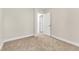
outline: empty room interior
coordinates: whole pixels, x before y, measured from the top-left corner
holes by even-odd
[[[79,8],[0,8],[0,51],[79,51]]]

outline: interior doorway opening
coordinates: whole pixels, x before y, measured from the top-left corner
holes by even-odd
[[[37,20],[36,18],[37,22],[37,28],[36,26],[37,30],[37,34],[45,34],[51,36],[51,30],[52,32],[51,27],[52,27],[51,22],[51,13],[49,12],[45,13],[41,13],[37,12]]]
[[[36,31],[34,32],[36,37],[38,35],[41,34],[45,34],[51,36],[52,34],[52,14],[51,10],[53,9],[45,8],[44,9],[40,8],[42,9],[39,8],[35,9],[35,22],[34,20],[35,24],[34,26],[35,26],[34,30]]]

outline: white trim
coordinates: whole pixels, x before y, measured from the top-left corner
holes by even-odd
[[[27,37],[33,36],[33,34],[30,34],[28,35],[16,37],[9,39],[3,41],[3,43],[6,42],[14,40],[17,40],[22,38]]]
[[[0,52],[2,48],[4,43],[1,42],[0,45]]]
[[[79,44],[78,44],[74,42],[68,41],[70,40],[64,39],[63,38],[53,35],[51,36],[59,40],[66,42],[75,46],[79,47]]]
[[[4,43],[9,41],[21,39],[21,38],[33,36],[33,34],[31,34],[29,35],[17,37],[15,37],[11,39],[6,40],[1,43],[0,44],[0,51],[2,48]],[[68,43],[76,46],[79,47],[79,44],[69,41],[60,37],[53,35],[51,36],[55,38],[58,40],[60,40]]]
[[[16,37],[9,39],[5,40],[0,43],[0,50],[1,50],[5,42],[11,41],[14,40],[18,40],[25,37],[29,37],[34,35],[35,34],[32,34],[28,35]]]

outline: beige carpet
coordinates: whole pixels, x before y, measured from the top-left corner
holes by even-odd
[[[2,51],[79,51],[79,47],[77,47],[73,45],[67,43],[56,39],[46,35],[40,35],[35,37],[33,36],[25,38],[12,41],[11,41],[4,43],[3,48],[2,46]]]

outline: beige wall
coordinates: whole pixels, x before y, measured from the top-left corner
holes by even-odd
[[[60,36],[64,37],[64,35],[66,32],[67,27],[66,29],[67,24],[66,21],[67,17],[67,13],[66,9],[54,9],[53,12],[53,18],[54,16],[53,20],[54,18],[53,24],[54,22],[53,26],[54,26],[53,30],[53,34],[59,36]],[[62,36],[62,35],[63,35],[63,36]]]
[[[28,9],[30,8],[26,9],[28,8],[24,9],[18,9],[12,8],[14,9],[10,9],[6,8],[8,9],[0,9],[0,37],[0,41],[3,41],[11,38],[23,36],[30,34],[33,34],[33,30],[34,28],[33,26],[34,22],[33,17],[34,13],[33,15],[33,9]],[[53,24],[52,30],[52,34],[58,37],[60,37],[67,40],[72,42],[77,43],[79,44],[79,9],[66,9],[62,8],[64,9],[58,8],[60,9],[52,9],[52,15],[53,13],[52,18],[52,26]],[[2,36],[4,38],[1,39]]]
[[[71,30],[70,28],[71,34],[69,35],[71,35],[69,39],[79,44],[79,8],[75,9],[69,9],[69,11],[68,12],[70,17],[67,17],[71,19],[68,19],[70,24],[70,26]]]
[[[3,18],[4,22],[4,40],[13,38],[17,37],[24,36],[28,35],[33,34],[33,9],[27,8],[24,9],[20,8],[22,9],[15,8],[11,9],[7,8],[8,9],[3,9],[4,15],[3,13],[4,19]]]
[[[0,9],[0,42],[2,39],[2,9]]]
[[[52,14],[54,15],[53,18],[54,18],[53,21],[53,35],[57,36],[58,37],[63,38],[69,41],[79,44],[79,9],[66,9],[62,8],[64,9],[60,8],[58,9],[53,9],[52,12],[53,10]]]

